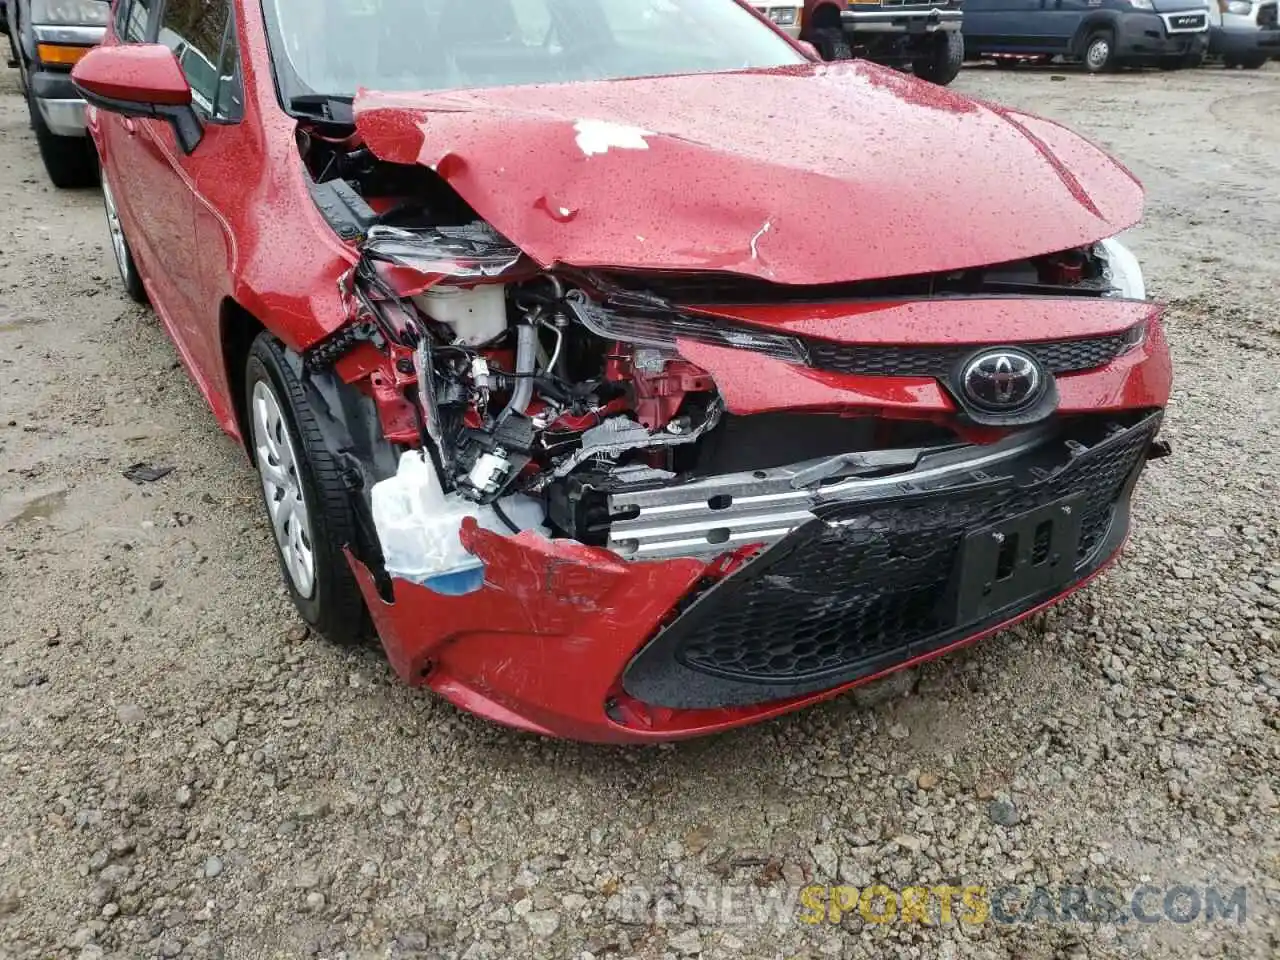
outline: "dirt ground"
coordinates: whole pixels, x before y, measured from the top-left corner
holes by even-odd
[[[1130,235],[1154,295],[1165,300],[1178,380],[1165,429],[1176,455],[1151,465],[1137,496],[1134,537],[1121,564],[1054,613],[932,665],[895,687],[714,740],[650,749],[602,749],[515,736],[397,684],[378,651],[339,651],[305,635],[284,594],[248,462],[215,425],[151,312],[127,304],[114,270],[98,193],[53,191],[41,173],[13,70],[0,76],[0,729],[0,957],[578,957],[907,957],[911,958],[1276,957],[1280,949],[1280,502],[1280,63],[1256,73],[1200,71],[1107,76],[966,70],[958,89],[1064,121],[1113,150],[1149,187],[1146,220]],[[1055,922],[1051,905],[1020,922],[874,923],[854,908],[838,923],[805,924],[805,885],[874,885],[970,885],[1097,889],[1155,887],[1144,902],[1157,921]],[[1209,895],[1244,888],[1244,909],[1207,923]],[[121,472],[138,461],[175,467],[163,481],[135,486]],[[1190,886],[1202,907],[1188,922],[1190,893],[1163,914],[1164,892]]]

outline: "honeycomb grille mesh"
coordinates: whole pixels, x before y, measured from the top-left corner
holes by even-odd
[[[1116,505],[1154,434],[1155,427],[1134,430],[1081,456],[1047,480],[1028,486],[997,486],[966,497],[910,498],[880,506],[857,505],[812,524],[792,536],[809,537],[752,577],[750,564],[734,577],[744,577],[739,588],[724,592],[718,603],[711,594],[684,617],[700,614],[686,628],[674,654],[687,668],[729,679],[793,683],[821,674],[856,672],[858,665],[966,625],[953,622],[950,585],[965,533],[1077,493],[1085,496],[1076,568],[1087,567],[1107,535]]]
[[[841,373],[858,375],[944,377],[967,356],[980,349],[972,345],[947,346],[849,345],[827,341],[809,340],[806,344],[811,364],[816,368]],[[1017,346],[1033,355],[1053,374],[1064,374],[1099,368],[1112,360],[1124,349],[1126,334],[1121,333],[1104,336],[1069,340],[1030,342]]]

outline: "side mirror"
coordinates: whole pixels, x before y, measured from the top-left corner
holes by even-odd
[[[83,57],[72,70],[73,83],[88,103],[102,110],[126,116],[165,119],[173,126],[176,142],[189,155],[202,139],[203,127],[192,106],[192,92],[180,65],[172,51],[162,44],[126,44],[96,47]]]

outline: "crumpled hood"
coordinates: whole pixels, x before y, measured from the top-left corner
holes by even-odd
[[[870,63],[850,62],[731,73],[426,93],[360,93],[355,102],[356,125],[368,148],[387,161],[431,166],[484,218],[539,263],[680,271],[727,271],[785,284],[822,284],[934,272],[1008,261],[1094,242],[1134,224],[1142,213],[1142,188],[1130,173],[1093,145],[1053,122],[978,102]]]

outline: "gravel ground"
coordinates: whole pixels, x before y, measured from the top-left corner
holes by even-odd
[[[1280,524],[1277,350],[1280,346],[1280,68],[1254,73],[1197,72],[1106,77],[967,70],[959,89],[1061,119],[1111,147],[1149,186],[1148,217],[1132,237],[1155,295],[1166,300],[1178,380],[1165,431],[1177,453],[1150,468],[1137,498],[1135,532],[1121,564],[1052,613],[883,688],[739,733],[673,747],[604,750],[513,735],[397,684],[377,651],[338,651],[308,636],[284,596],[248,464],[218,430],[150,311],[127,305],[113,271],[98,194],[53,192],[41,174],[12,70],[0,82],[0,646],[0,957],[761,957],[1276,957],[1280,951]],[[798,922],[803,885],[935,884],[1246,887],[1246,922],[871,924],[853,910],[839,926]],[[143,460],[177,468],[157,484],[132,485],[120,473]]]

